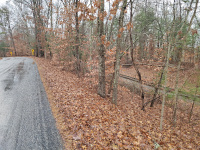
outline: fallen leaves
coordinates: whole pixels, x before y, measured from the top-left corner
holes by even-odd
[[[109,98],[103,99],[96,94],[96,89],[94,88],[97,84],[94,78],[89,77],[82,78],[78,78],[74,75],[68,72],[63,71],[56,66],[52,66],[50,62],[44,59],[38,58],[34,58],[40,68],[40,72],[45,80],[43,80],[51,93],[52,97],[50,101],[52,109],[57,109],[55,116],[57,124],[65,144],[66,149],[152,149],[156,148],[169,149],[190,149],[199,149],[198,145],[200,145],[199,132],[198,126],[193,125],[193,129],[188,125],[183,126],[181,130],[179,125],[175,128],[171,127],[170,123],[165,120],[164,130],[160,133],[159,128],[160,107],[156,108],[146,109],[146,113],[140,110],[140,97],[135,95],[131,97],[131,92],[122,87],[119,87],[119,100],[118,107],[110,103]],[[171,109],[166,109],[165,117],[167,113],[171,113]],[[196,130],[196,134],[194,134],[194,129]]]

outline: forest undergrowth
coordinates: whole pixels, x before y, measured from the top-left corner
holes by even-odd
[[[97,84],[97,78],[92,76],[83,77],[79,78],[70,72],[64,71],[62,66],[59,67],[52,64],[52,62],[43,58],[33,58],[36,62],[44,85],[47,93],[48,97],[56,122],[58,128],[62,137],[66,149],[146,149],[200,149],[200,120],[199,116],[200,106],[195,105],[190,123],[188,119],[192,103],[186,102],[179,100],[176,127],[172,126],[171,121],[173,109],[170,106],[171,102],[167,100],[167,105],[165,109],[163,130],[159,131],[160,121],[161,104],[158,103],[152,108],[146,106],[145,111],[141,110],[141,101],[140,96],[132,93],[127,89],[123,87],[119,87],[118,100],[118,104],[117,106],[111,103],[111,97],[103,98],[96,94]]]

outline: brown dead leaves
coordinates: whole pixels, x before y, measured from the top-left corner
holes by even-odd
[[[126,26],[128,28],[126,29],[130,31],[133,27],[133,24],[129,22]]]
[[[93,92],[93,84],[88,84],[88,79],[78,79],[72,74],[62,71],[49,63],[37,58],[36,60],[42,69],[46,84],[48,84],[48,88],[52,91],[53,99],[64,121],[59,127],[62,136],[65,142],[66,149],[76,149],[80,148],[84,149],[123,149],[127,148],[130,149],[136,147],[140,148],[140,143],[143,139],[141,135],[139,135],[140,131],[131,123],[130,117],[125,114],[115,106],[110,103],[108,99],[103,99]]]
[[[197,135],[193,135],[193,138],[189,132],[193,130],[188,130],[189,126],[187,126],[181,129],[179,127],[172,129],[166,119],[163,132],[159,131],[160,108],[152,108],[146,109],[146,113],[140,110],[140,100],[138,96],[133,95],[126,89],[122,87],[119,87],[119,102],[118,106],[112,105],[109,100],[109,98],[103,99],[96,94],[96,87],[98,82],[90,76],[83,78],[78,78],[73,74],[63,71],[57,66],[52,66],[49,61],[40,58],[36,58],[36,62],[40,68],[44,81],[53,97],[50,103],[53,103],[52,107],[58,110],[54,115],[56,118],[57,124],[65,144],[66,149],[154,149],[156,143],[163,149],[175,149],[179,148],[183,149],[185,148],[198,149],[199,140]],[[170,114],[172,111],[168,108],[165,115]],[[200,129],[194,128],[198,131]]]

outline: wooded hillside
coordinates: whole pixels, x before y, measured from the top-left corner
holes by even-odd
[[[105,128],[100,131],[95,130],[95,134],[100,136],[90,140],[89,137],[94,136],[92,132],[87,132],[84,128],[84,135],[77,127],[68,126],[69,130],[74,133],[66,133],[73,135],[72,139],[77,141],[71,145],[91,150],[96,143],[98,149],[130,149],[137,145],[140,149],[151,148],[161,148],[165,149],[178,148],[183,148],[199,149],[197,139],[200,139],[199,124],[199,113],[198,111],[200,99],[200,5],[199,0],[11,0],[0,7],[0,57],[21,56],[28,56],[41,57],[45,59],[43,69],[47,67],[70,73],[74,76],[73,80],[84,80],[82,84],[86,85],[91,83],[91,88],[98,96],[99,102],[92,103],[91,99],[81,103],[89,109],[99,104],[101,108],[106,99],[106,105],[109,109],[98,108],[100,114],[111,117],[115,113],[119,113],[118,108],[122,111],[126,111],[130,113],[122,113],[121,119],[125,122],[126,126],[121,125],[116,121],[110,122],[104,117],[104,122],[108,121],[110,128]],[[143,136],[136,138],[138,143],[126,139],[130,138],[134,141],[136,132],[130,133],[133,129],[128,129],[128,120],[126,115],[138,115],[130,110],[139,111],[139,119],[144,112],[146,120],[151,112],[155,113],[159,119],[159,123],[155,124],[151,121],[145,131],[137,132]],[[188,125],[188,131],[192,134],[186,134],[196,138],[193,145],[188,144],[178,145],[178,141],[166,139],[169,143],[164,143],[165,139],[164,134],[170,134],[170,138],[175,135],[171,132],[166,132],[166,129],[179,129],[181,135],[183,125]],[[152,130],[155,126],[159,127],[159,131],[162,135],[153,135]],[[117,131],[112,133],[106,132],[116,125]],[[67,107],[61,96],[59,97],[62,102],[57,104],[61,107],[61,103]],[[35,58],[36,62],[42,66],[41,59]],[[132,109],[136,103],[131,102],[137,99],[137,109]],[[66,84],[71,81],[64,78],[62,84]],[[47,79],[46,81],[51,87],[50,81],[55,86],[56,83]],[[44,76],[47,76],[52,73],[45,70]],[[110,144],[108,139],[98,138],[110,136]],[[79,117],[85,115],[77,110]],[[155,138],[149,139],[150,143],[147,142],[150,136],[155,136]],[[83,97],[79,96],[79,100],[85,97],[86,92]],[[54,95],[59,102],[58,95]],[[146,136],[145,142],[141,139]],[[159,137],[164,138],[158,142]],[[75,111],[70,101],[69,104]],[[179,140],[184,140],[178,135]],[[52,92],[57,91],[53,87]],[[82,137],[88,139],[82,141]],[[64,111],[66,116],[69,113]],[[94,130],[87,127],[87,130]],[[131,91],[127,93],[127,88]],[[66,109],[62,105],[62,110]],[[154,107],[154,111],[149,110]],[[180,110],[185,108],[185,112]],[[67,120],[70,124],[72,120]],[[142,122],[139,127],[142,128]],[[112,113],[106,112],[111,110]],[[126,116],[124,120],[122,116]]]

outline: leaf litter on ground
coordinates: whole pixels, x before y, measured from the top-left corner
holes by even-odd
[[[147,107],[143,112],[140,107],[141,101],[139,96],[132,93],[124,87],[119,87],[118,105],[116,106],[110,102],[110,96],[104,99],[97,95],[96,92],[97,83],[96,78],[90,76],[86,77],[77,78],[77,76],[69,72],[63,71],[61,67],[53,65],[50,60],[46,60],[42,58],[34,58],[38,66],[41,77],[47,93],[54,116],[55,117],[57,126],[63,139],[64,143],[66,149],[200,149],[200,136],[199,107],[195,107],[193,117],[190,124],[187,122],[188,116],[184,115],[181,111],[178,111],[177,126],[173,128],[171,124],[172,108],[170,107],[165,107],[165,117],[163,131],[159,131],[160,113],[161,108],[160,104],[156,104],[156,106],[152,108]]]

